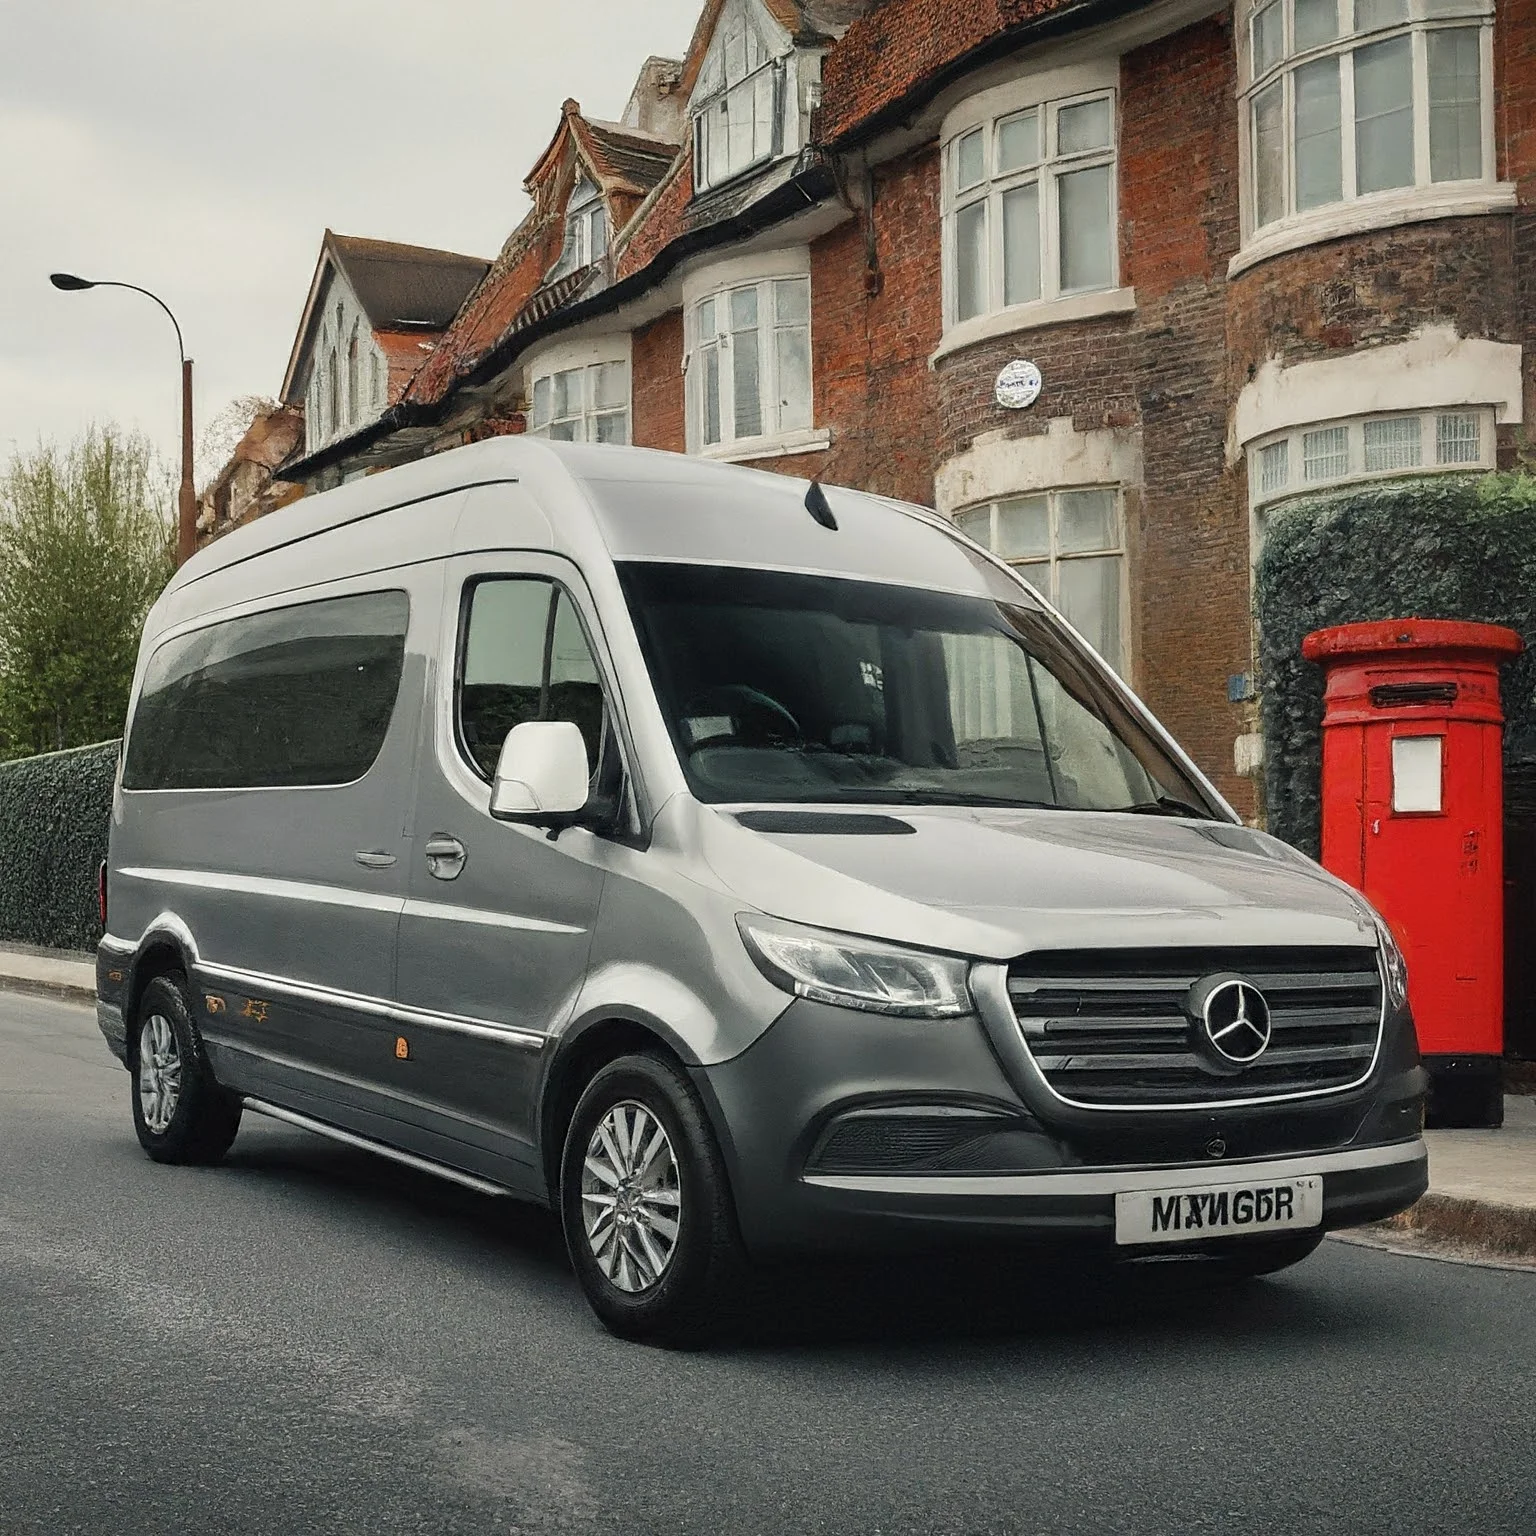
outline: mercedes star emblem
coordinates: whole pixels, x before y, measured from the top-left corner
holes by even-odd
[[[1269,1007],[1262,993],[1249,982],[1234,978],[1220,981],[1205,994],[1200,1016],[1200,1024],[1207,1043],[1225,1061],[1241,1066],[1252,1064],[1270,1044],[1272,1025]]]

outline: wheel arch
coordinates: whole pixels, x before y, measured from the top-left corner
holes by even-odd
[[[696,1063],[678,1038],[657,1021],[631,1014],[606,1012],[561,1035],[554,1048],[555,1053],[544,1075],[537,1118],[540,1154],[546,1191],[552,1207],[557,1209],[560,1166],[566,1134],[584,1088],[605,1064],[629,1053],[650,1052],[668,1057],[691,1076]],[[714,1119],[712,1106],[706,1105],[706,1112]]]
[[[132,960],[124,992],[123,1014],[126,1040],[126,1064],[131,1068],[135,1065],[137,1050],[137,1031],[134,1027],[144,991],[156,977],[178,972],[190,977],[197,958],[196,945],[187,926],[171,914],[164,914],[149,925]]]

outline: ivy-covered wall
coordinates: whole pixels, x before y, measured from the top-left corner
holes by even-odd
[[[97,870],[106,855],[112,791],[119,745],[116,741],[53,754],[0,763],[0,940],[81,951],[93,948],[101,936],[97,902]]]
[[[1319,850],[1322,671],[1300,657],[1301,640],[1310,631],[1339,623],[1407,617],[1473,620],[1507,625],[1536,647],[1536,478],[1520,473],[1401,481],[1353,490],[1287,507],[1270,517],[1257,576],[1256,615],[1259,626],[1267,822],[1270,831],[1316,857]],[[1516,771],[1536,762],[1536,649],[1529,649],[1503,670],[1506,762]]]

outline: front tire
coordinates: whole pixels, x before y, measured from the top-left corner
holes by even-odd
[[[636,1054],[619,1058],[598,1071],[578,1101],[566,1139],[560,1174],[560,1212],[573,1267],[591,1306],[608,1330],[623,1338],[691,1348],[710,1341],[727,1325],[743,1276],[744,1264],[724,1162],[697,1095],[680,1067],[658,1055]]]
[[[241,1102],[218,1085],[207,1062],[204,1046],[193,1022],[183,980],[178,973],[154,977],[145,988],[137,1011],[138,1033],[133,1062],[131,1094],[134,1124],[141,1147],[157,1162],[176,1164],[212,1164],[223,1158],[238,1131],[242,1110]]]

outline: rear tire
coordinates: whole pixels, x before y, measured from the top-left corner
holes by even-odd
[[[157,1162],[176,1164],[214,1164],[224,1156],[238,1132],[242,1111],[241,1102],[216,1083],[192,1017],[184,979],[178,972],[152,978],[144,990],[136,1015],[138,1031],[134,1046],[131,1094],[134,1126],[142,1148]]]
[[[695,1348],[718,1337],[733,1317],[746,1272],[725,1165],[699,1099],[683,1070],[669,1059],[647,1053],[622,1056],[597,1072],[578,1100],[565,1143],[560,1174],[560,1211],[570,1257],[587,1300],[607,1329],[621,1338]]]

